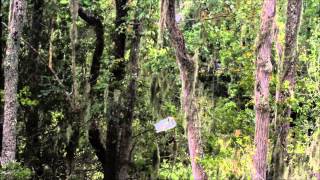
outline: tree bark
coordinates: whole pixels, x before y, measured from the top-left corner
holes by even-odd
[[[97,156],[102,165],[104,172],[104,179],[108,179],[123,180],[128,179],[132,133],[132,125],[135,101],[136,101],[136,95],[138,71],[138,62],[141,25],[136,19],[133,26],[134,36],[132,40],[132,47],[129,62],[130,80],[126,90],[122,83],[126,75],[125,69],[127,64],[124,57],[125,53],[126,38],[126,33],[120,29],[126,22],[125,18],[127,17],[128,13],[127,4],[127,0],[116,0],[116,14],[115,27],[116,31],[114,35],[114,57],[116,61],[114,61],[110,70],[111,74],[108,91],[109,107],[107,118],[108,118],[108,123],[106,143],[102,142],[101,143],[100,132],[95,121],[92,122],[89,132],[89,139],[91,144],[95,150]],[[124,93],[119,93],[122,89]]]
[[[101,139],[101,134],[99,130],[95,121],[93,121],[89,129],[89,141],[93,148],[94,148],[96,156],[97,156],[102,166],[104,174],[108,171],[108,168],[106,164],[107,157],[106,150],[104,144]],[[105,177],[104,179],[106,179]]]
[[[3,81],[4,82],[3,68],[3,36],[2,38],[3,32],[2,19],[3,19],[1,11],[2,11],[2,3],[0,3],[0,89],[2,90],[4,89],[3,85],[4,85]],[[0,153],[2,150],[2,139],[3,121],[3,104],[4,103],[0,102]]]
[[[0,77],[0,83],[2,84],[3,75],[2,72],[2,65],[3,49],[3,43],[2,34],[3,30],[2,27],[3,29],[2,22],[2,12],[1,14],[2,8],[2,3],[0,3],[0,68],[1,72]],[[2,87],[1,85],[0,87]]]
[[[104,46],[104,36],[103,38],[104,32],[103,25],[101,19],[98,17],[88,13],[81,6],[78,11],[80,17],[89,24],[89,25],[94,27],[95,32],[96,36],[96,40],[94,53],[92,59],[89,82],[90,86],[92,87],[95,85],[100,74],[100,70],[101,58],[103,52]],[[100,139],[100,133],[94,121],[91,125],[89,132],[89,138],[90,142],[96,151],[98,150],[100,152],[96,152],[98,157],[100,161],[104,161],[105,160],[104,155],[105,157],[105,150]],[[88,92],[91,93],[92,91]]]
[[[125,114],[124,119],[120,122],[121,134],[121,140],[119,150],[119,156],[118,179],[123,180],[128,179],[128,175],[130,159],[130,154],[132,139],[132,124],[134,117],[134,108],[136,100],[137,82],[138,75],[139,71],[139,51],[140,47],[141,29],[141,23],[136,19],[133,26],[134,36],[131,41],[131,49],[129,62],[130,74],[130,80],[129,84],[127,88],[127,93],[125,109]]]
[[[96,40],[95,49],[93,54],[91,67],[90,72],[90,76],[89,83],[92,88],[96,83],[100,73],[100,64],[101,64],[100,60],[103,52],[104,44],[104,31],[102,22],[99,17],[97,17],[84,11],[84,10],[81,6],[78,11],[79,16],[89,24],[89,25],[94,27],[95,34],[96,36]]]
[[[267,158],[268,142],[270,110],[269,103],[269,84],[270,78],[272,71],[271,54],[272,42],[272,27],[275,15],[276,5],[276,0],[264,0],[261,18],[261,23],[257,48],[256,70],[255,93],[255,101],[256,121],[254,142],[255,144],[255,153],[253,157],[253,165],[252,180],[265,180],[266,178]]]
[[[71,61],[72,83],[72,96],[70,104],[70,108],[68,114],[71,114],[68,119],[68,126],[73,128],[68,142],[65,149],[66,151],[66,179],[69,179],[71,175],[74,168],[74,161],[76,150],[78,146],[78,142],[80,137],[80,123],[82,119],[83,113],[83,108],[81,105],[79,91],[79,85],[77,75],[77,62],[76,64],[77,56],[77,50],[76,50],[78,43],[78,38],[77,25],[76,23],[78,16],[79,3],[78,0],[70,0],[69,3],[72,22],[70,31],[71,47]]]
[[[93,26],[95,31],[96,37],[95,49],[93,55],[91,67],[90,72],[90,77],[88,80],[88,85],[90,86],[89,90],[83,93],[88,93],[83,95],[84,101],[82,104],[80,100],[77,96],[73,96],[73,99],[71,103],[70,113],[67,113],[73,115],[67,119],[74,119],[74,122],[69,122],[73,129],[70,139],[66,147],[67,175],[70,176],[74,167],[74,163],[73,163],[80,136],[81,136],[80,130],[80,126],[81,122],[84,122],[85,110],[88,106],[88,102],[91,102],[91,99],[87,99],[93,97],[91,93],[92,93],[91,88],[96,84],[98,77],[100,73],[100,60],[103,52],[104,46],[104,33],[103,26],[101,20],[97,17],[84,11],[81,7],[79,9],[77,4],[74,4],[71,6],[73,15],[77,10],[76,14],[80,16],[84,20],[91,26]],[[76,30],[74,26],[71,32],[71,35],[74,39],[76,36]],[[78,84],[74,82],[78,80],[74,77],[73,80],[73,88],[78,88]],[[76,66],[75,58],[76,54],[73,51],[73,58],[72,66]],[[73,77],[76,76],[75,67],[73,67]],[[74,49],[76,43],[72,42]],[[89,133],[89,135],[93,133]],[[75,51],[75,49],[72,50]]]
[[[289,130],[291,111],[290,105],[288,101],[289,98],[294,96],[296,66],[298,59],[296,50],[297,46],[297,39],[301,13],[302,4],[302,0],[288,0],[287,11],[286,33],[285,38],[285,43],[283,69],[281,73],[279,94],[278,107],[279,117],[278,115],[278,120],[276,123],[276,143],[275,141],[272,157],[270,177],[275,180],[276,179],[282,179],[285,169],[287,157],[287,138]],[[284,86],[285,83],[289,83],[289,87],[286,89]]]
[[[71,57],[71,61],[72,81],[72,101],[71,108],[75,110],[76,110],[80,109],[79,98],[79,86],[78,82],[76,68],[77,66],[76,61],[77,57],[76,47],[78,44],[78,38],[77,25],[76,23],[78,16],[79,3],[78,0],[70,0],[70,11],[72,19],[72,23],[70,32],[71,46],[71,52],[72,52]]]
[[[30,41],[30,46],[28,54],[27,62],[25,64],[26,68],[26,74],[30,76],[30,80],[27,82],[30,88],[31,94],[32,99],[38,99],[38,93],[40,92],[39,85],[41,82],[41,75],[39,62],[38,52],[34,51],[39,49],[40,42],[41,38],[42,24],[43,10],[44,0],[34,0],[33,2],[32,18],[30,34],[29,33]],[[26,115],[26,147],[24,157],[25,163],[28,167],[32,167],[36,171],[36,175],[41,176],[42,172],[40,152],[40,141],[39,136],[41,133],[38,126],[39,122],[39,115],[38,113],[39,109],[38,105],[25,107]]]
[[[125,53],[126,38],[127,38],[125,31],[121,30],[121,27],[126,24],[126,19],[128,15],[128,10],[126,6],[128,1],[126,0],[115,0],[116,7],[115,32],[113,36],[114,46],[114,61],[110,70],[111,76],[109,83],[108,92],[108,102],[109,100],[107,119],[108,119],[106,141],[106,151],[107,157],[106,162],[106,170],[104,173],[104,179],[113,179],[117,180],[119,171],[119,151],[121,138],[121,134],[120,121],[124,119],[123,115],[124,109],[121,94],[118,93],[123,89],[122,82],[124,79],[126,74],[125,69],[126,65],[124,57]]]
[[[195,97],[195,86],[197,79],[197,73],[198,69],[197,65],[197,61],[190,57],[186,49],[183,35],[177,26],[175,19],[175,0],[164,0],[164,7],[166,7],[166,25],[169,31],[169,36],[173,46],[174,46],[175,50],[176,57],[180,72],[180,76],[182,83],[182,105],[185,116],[187,120],[188,142],[189,151],[194,179],[199,180],[207,179],[207,176],[203,168],[199,162],[199,160],[202,156],[202,152],[200,134],[200,130],[198,124],[198,111],[196,106]]]
[[[26,5],[26,1],[22,0],[10,0],[9,21],[8,25],[9,31],[7,42],[6,58],[4,64],[5,85],[4,90],[4,97],[5,101],[4,110],[3,136],[1,158],[1,164],[4,165],[10,162],[15,160],[16,148],[16,133],[17,111],[18,102],[17,99],[18,69],[19,54],[20,46],[20,40],[22,32],[23,24],[25,13]]]

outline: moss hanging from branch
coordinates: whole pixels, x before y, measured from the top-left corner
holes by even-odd
[[[181,93],[182,107],[187,121],[188,143],[191,162],[193,177],[196,179],[208,179],[207,175],[204,169],[197,159],[201,158],[203,154],[203,150],[201,146],[201,135],[200,130],[198,124],[198,110],[196,105],[195,90],[195,86],[197,79],[197,73],[198,69],[196,59],[197,53],[195,53],[195,58],[190,57],[187,51],[183,34],[178,27],[175,17],[176,17],[175,10],[175,0],[162,0],[162,6],[161,19],[165,18],[166,26],[168,30],[171,43],[175,50],[175,53],[180,72],[180,76],[182,83],[182,89]]]
[[[70,11],[72,18],[72,23],[70,32],[71,46],[71,52],[72,50],[71,59],[72,82],[73,81],[72,87],[73,97],[73,101],[72,105],[74,109],[78,108],[79,104],[78,100],[79,94],[78,89],[79,91],[79,85],[77,81],[76,64],[76,47],[78,39],[77,27],[76,23],[78,15],[79,4],[78,0],[70,0]]]
[[[165,26],[167,10],[167,1],[165,0],[161,0],[160,3],[160,14],[159,25],[158,40],[158,44],[161,48],[163,44],[163,34]]]

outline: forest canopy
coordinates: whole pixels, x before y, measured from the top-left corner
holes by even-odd
[[[0,57],[1,61],[0,86],[0,179],[97,179],[114,180],[137,179],[193,179],[197,180],[216,179],[251,179],[255,180],[308,179],[320,180],[320,0],[91,0],[1,0],[0,11]]]

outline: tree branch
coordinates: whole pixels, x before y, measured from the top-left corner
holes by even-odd
[[[100,134],[100,130],[99,130],[95,121],[93,121],[90,127],[89,132],[89,141],[90,143],[93,147],[95,151],[98,158],[102,165],[106,163],[106,150],[101,141]]]
[[[169,36],[171,40],[172,44],[176,50],[176,53],[177,59],[179,63],[183,69],[188,69],[194,65],[192,64],[194,64],[192,60],[189,56],[186,49],[185,45],[185,41],[182,33],[178,27],[176,22],[175,19],[175,1],[169,0],[165,0],[164,3],[169,3],[163,6],[166,6],[163,16],[165,16],[166,21],[166,26],[169,32]]]
[[[78,12],[79,16],[91,26],[93,26],[95,31],[96,37],[96,41],[94,54],[93,55],[91,68],[90,73],[90,81],[89,79],[90,85],[91,87],[95,85],[97,81],[100,71],[100,64],[101,64],[100,60],[103,52],[104,46],[104,36],[103,38],[104,33],[103,26],[102,22],[100,18],[94,15],[88,13],[84,11],[84,9],[80,7],[78,10]]]

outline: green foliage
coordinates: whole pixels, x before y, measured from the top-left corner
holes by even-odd
[[[59,0],[59,3],[62,5],[68,5],[69,4],[69,0]]]
[[[92,87],[95,97],[85,111],[86,120],[80,123],[80,136],[79,145],[76,149],[74,162],[75,170],[69,178],[88,179],[103,179],[102,168],[88,139],[88,130],[91,124],[90,117],[96,122],[101,134],[101,141],[105,142],[108,121],[107,116],[109,106],[108,95],[108,87],[111,80],[110,71],[116,61],[113,56],[114,44],[113,39],[115,31],[124,31],[127,35],[126,41],[125,62],[129,60],[133,30],[133,18],[141,21],[143,31],[140,48],[138,85],[132,130],[133,138],[132,161],[130,175],[135,179],[146,179],[151,174],[158,174],[158,179],[192,179],[188,152],[186,124],[181,108],[180,94],[181,90],[180,76],[174,50],[165,31],[162,46],[158,43],[159,0],[128,0],[128,23],[115,30],[115,0],[100,1],[80,0],[80,5],[93,15],[100,16],[103,21],[105,46],[101,62],[100,75],[96,85]],[[254,103],[254,94],[255,42],[259,27],[262,1],[250,0],[178,0],[177,5],[177,13],[183,17],[178,25],[184,36],[188,52],[192,55],[199,51],[199,73],[196,92],[204,157],[201,162],[211,179],[250,179],[255,120]],[[27,23],[24,34],[24,40],[20,55],[19,86],[18,100],[20,104],[18,122],[18,156],[22,161],[39,158],[37,155],[25,157],[26,142],[30,127],[26,125],[26,119],[32,109],[38,121],[32,125],[37,130],[35,137],[29,138],[41,152],[39,163],[48,179],[53,178],[66,179],[66,148],[74,131],[72,123],[78,120],[71,108],[68,98],[73,96],[71,68],[70,34],[71,17],[69,10],[69,0],[59,0],[44,3],[43,11],[42,31],[39,35],[39,45],[30,48],[31,23]],[[288,118],[291,126],[288,137],[289,172],[296,180],[300,177],[307,179],[309,173],[319,171],[319,148],[320,85],[320,35],[319,0],[314,0],[304,1],[304,5],[297,50],[298,59],[295,90],[293,95],[283,103],[292,108],[292,117]],[[76,78],[80,85],[79,92],[83,94],[86,90],[85,84],[90,74],[90,67],[95,45],[94,29],[87,25],[82,19],[78,17],[77,74]],[[273,67],[270,89],[271,114],[272,120],[278,105],[275,101],[276,87],[280,86],[278,77],[281,69],[279,58],[273,49],[272,63]],[[279,42],[284,45],[285,38],[286,10],[287,0],[278,0],[276,22],[279,27]],[[1,179],[6,179],[9,174],[24,179],[31,178],[31,171],[17,163],[1,169]],[[168,116],[173,116],[177,122],[177,128],[164,133],[156,134],[153,130],[153,123]],[[29,76],[34,63],[39,63],[39,85],[33,90]],[[49,40],[52,44],[53,74],[47,67]],[[154,154],[156,145],[160,148],[160,169],[156,172]],[[9,1],[2,1],[2,20],[7,18],[9,6]],[[30,1],[26,21],[31,22],[34,1]],[[27,57],[35,48],[39,56],[35,61]],[[0,105],[3,110],[4,100],[3,89],[0,89]],[[121,85],[127,86],[130,75],[129,72]],[[289,91],[289,82],[285,81],[281,86]],[[270,129],[270,142],[274,140],[274,129]],[[56,81],[57,77],[61,80],[63,86]],[[269,154],[273,150],[270,143]],[[1,37],[6,37],[6,30]],[[81,94],[80,99],[85,99]]]
[[[173,164],[171,164],[165,160],[165,161],[162,162],[161,165],[159,172],[159,178],[162,179],[167,179],[178,180],[183,179],[188,180],[188,179],[192,180],[193,178],[192,179],[191,167],[189,166],[187,166],[180,162],[177,162]]]
[[[227,179],[239,179],[243,178],[246,179],[250,177],[251,169],[252,167],[251,160],[253,153],[253,148],[250,144],[250,137],[246,136],[240,135],[240,131],[235,131],[234,136],[232,137],[216,138],[212,138],[210,142],[211,144],[211,148],[215,150],[213,152],[211,155],[207,155],[201,162],[205,168],[209,176],[214,179],[216,178]]]
[[[92,179],[93,180],[102,180],[103,178],[103,173],[99,172],[97,172],[93,174]]]
[[[17,162],[11,162],[9,163],[3,167],[1,167],[0,172],[0,179],[3,180],[9,179],[20,180],[26,180],[31,179],[32,175],[32,171],[28,168],[24,167],[24,166]]]
[[[31,96],[30,88],[27,86],[24,87],[19,91],[18,98],[21,105],[26,106],[35,106],[39,104],[39,101],[35,99],[32,99],[30,98]]]
[[[4,90],[0,90],[0,99],[1,99],[0,103],[4,103]]]

